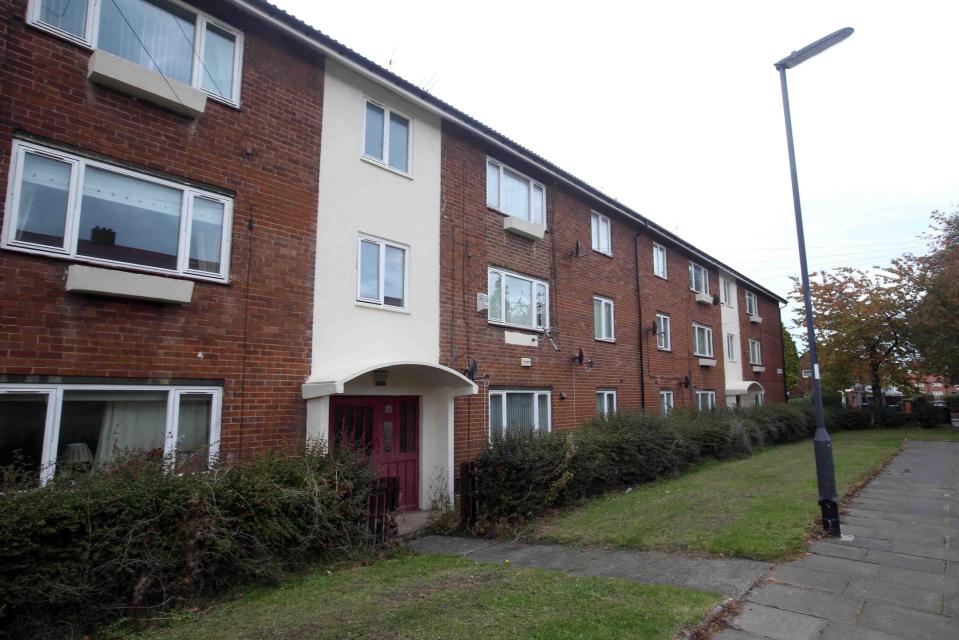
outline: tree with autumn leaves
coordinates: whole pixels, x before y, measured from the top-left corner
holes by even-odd
[[[818,350],[825,389],[840,390],[856,382],[869,382],[874,392],[890,386],[908,388],[913,373],[943,374],[954,379],[959,375],[959,211],[947,212],[933,212],[928,254],[920,256],[906,254],[885,268],[877,267],[870,271],[845,267],[811,274],[810,291],[814,307]],[[874,394],[873,410],[879,415],[884,409],[882,392]],[[802,307],[801,283],[797,282],[791,296]],[[805,327],[801,310],[795,325]]]

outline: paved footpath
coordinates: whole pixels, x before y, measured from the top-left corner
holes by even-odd
[[[742,612],[730,622],[730,627],[716,636],[716,640],[959,640],[959,443],[909,442],[903,452],[855,498],[842,525],[843,534],[852,534],[853,540],[817,542],[811,546],[811,555],[779,567],[746,595]]]

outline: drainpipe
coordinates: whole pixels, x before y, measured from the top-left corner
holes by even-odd
[[[649,223],[646,221],[644,229],[636,233],[634,237],[636,286],[639,331],[638,335],[639,363],[639,374],[640,390],[641,410],[645,413],[646,409],[645,386],[645,366],[644,357],[645,325],[643,321],[640,279],[640,262],[639,239],[649,228]]]
[[[789,390],[786,372],[785,351],[784,329],[782,325],[781,316],[781,312],[784,307],[777,304],[777,308],[779,312],[779,333],[780,337],[783,374],[784,402],[788,402],[789,398]],[[797,366],[801,375],[801,365],[799,365],[798,360],[799,355],[797,350]]]

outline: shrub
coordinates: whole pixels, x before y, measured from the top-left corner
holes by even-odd
[[[485,532],[504,524],[518,524],[544,510],[607,491],[613,487],[636,484],[675,474],[693,464],[710,459],[723,459],[747,454],[757,447],[801,440],[813,432],[816,423],[808,407],[778,404],[733,411],[694,412],[673,411],[667,418],[637,413],[622,413],[594,419],[579,429],[549,433],[511,432],[496,435],[476,460],[477,497],[480,522],[476,531]]]
[[[232,465],[218,465],[207,471],[178,475],[165,471],[163,460],[131,459],[116,467],[80,477],[60,478],[43,488],[0,495],[0,621],[11,637],[75,635],[74,631],[115,616],[164,609],[247,581],[274,581],[323,557],[345,553],[365,543],[367,514],[366,503],[373,475],[369,465],[350,453],[313,450],[295,455],[273,453]]]
[[[923,396],[918,396],[912,403],[912,417],[920,426],[928,428],[933,428],[950,422],[949,409],[946,407],[935,406],[929,399]]]
[[[848,409],[833,414],[827,425],[828,430],[859,430],[872,428],[872,416],[870,412]]]

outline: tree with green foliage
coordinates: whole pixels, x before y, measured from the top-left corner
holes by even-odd
[[[798,384],[799,378],[799,356],[795,341],[790,333],[783,326],[782,330],[784,357],[784,374],[787,389],[792,390]]]

